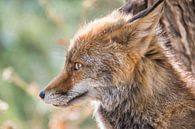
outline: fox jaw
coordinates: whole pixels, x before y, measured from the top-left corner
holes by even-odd
[[[151,47],[149,46],[160,48],[156,43],[159,39],[159,30],[158,24],[162,11],[162,0],[153,6],[141,12],[134,16],[130,14],[126,14],[119,9],[107,16],[96,20],[82,27],[71,41],[64,68],[57,77],[48,84],[47,88],[40,93],[40,97],[47,103],[55,106],[66,107],[71,105],[81,100],[94,100],[100,102],[103,107],[109,110],[118,106],[131,92],[135,88],[139,88],[139,90],[143,90],[145,95],[151,94],[151,90],[144,90],[145,87],[137,87],[132,84],[137,80],[136,70],[144,60],[151,61],[145,56]],[[160,58],[161,55],[156,55]]]

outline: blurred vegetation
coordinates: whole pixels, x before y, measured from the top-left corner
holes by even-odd
[[[0,0],[0,75],[2,75],[0,78],[0,128],[3,129],[93,129],[97,128],[95,122],[92,118],[92,112],[90,108],[83,105],[66,109],[56,109],[43,103],[38,97],[38,92],[63,68],[66,50],[69,40],[81,25],[97,17],[101,17],[110,12],[115,8],[119,7],[124,1],[120,0]]]

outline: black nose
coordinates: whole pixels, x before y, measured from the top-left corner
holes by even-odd
[[[39,95],[40,97],[40,98],[44,99],[45,95],[45,92],[43,91],[41,91]]]

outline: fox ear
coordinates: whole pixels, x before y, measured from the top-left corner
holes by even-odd
[[[140,52],[140,53],[143,57],[144,55],[147,51],[150,44],[157,32],[156,33],[156,29],[158,25],[160,18],[162,14],[163,6],[163,1],[165,0],[158,0],[154,5],[142,11],[131,18],[128,22],[127,26],[130,26],[130,35],[133,35],[129,37],[132,38],[133,38],[135,44],[134,44]]]
[[[155,1],[157,2],[155,3],[150,7],[140,12],[132,17],[129,21],[131,23],[132,22],[141,19],[139,20],[144,19],[150,18],[148,19],[153,18],[151,20],[156,18],[157,15],[162,13],[163,7],[162,7],[164,3],[164,0],[157,0],[159,1]]]
[[[162,12],[163,0],[158,0],[155,4],[148,8],[138,13],[132,17],[127,22],[122,28],[115,32],[113,38],[116,42],[127,45],[127,46],[131,47],[135,47],[139,50],[141,55],[144,56],[144,55],[147,51],[150,44],[157,32],[156,31],[157,25],[158,27],[159,20],[161,16]]]

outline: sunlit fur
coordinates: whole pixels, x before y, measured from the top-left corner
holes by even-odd
[[[47,103],[56,105],[57,106],[68,106],[77,100],[92,100],[97,102],[97,111],[95,115],[99,124],[102,129],[195,129],[195,97],[187,87],[185,82],[183,82],[179,74],[172,66],[162,46],[164,44],[169,40],[162,36],[159,25],[158,25],[160,16],[161,18],[162,9],[161,5],[144,17],[131,22],[127,22],[133,17],[131,15],[127,15],[117,11],[115,11],[110,15],[96,20],[82,27],[71,41],[64,69],[48,86],[45,91],[46,95],[44,99]],[[74,70],[75,62],[82,64],[82,67],[78,70]]]

